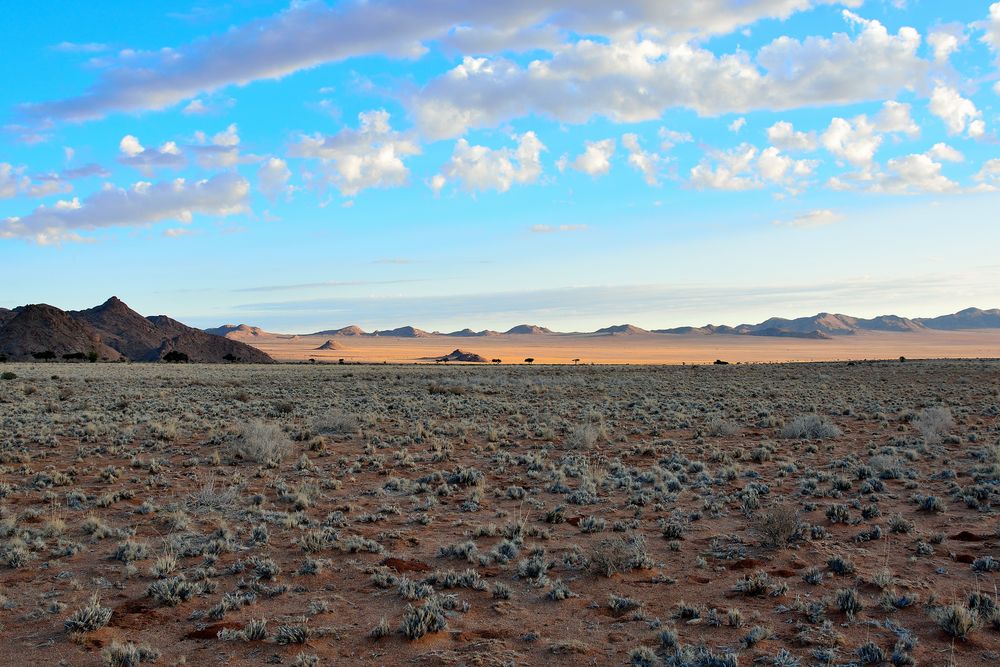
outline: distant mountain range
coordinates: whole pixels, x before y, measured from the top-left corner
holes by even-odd
[[[266,363],[273,361],[267,354],[242,342],[223,336],[215,335],[190,327],[163,315],[144,317],[131,309],[115,296],[100,305],[81,311],[65,311],[47,304],[30,304],[10,310],[0,308],[0,355],[14,361],[32,359],[39,355],[55,358],[85,358],[89,356],[103,360],[158,361],[171,352],[183,353],[192,362],[236,361]]]
[[[889,314],[867,319],[842,314],[822,313],[813,316],[790,319],[772,317],[758,324],[690,326],[648,330],[629,324],[604,327],[593,332],[555,332],[547,328],[530,324],[518,325],[504,332],[488,330],[476,331],[468,328],[448,333],[430,332],[410,326],[367,332],[356,326],[321,331],[306,335],[331,337],[348,336],[418,338],[436,336],[459,337],[475,337],[509,335],[567,335],[622,336],[653,334],[680,335],[738,335],[814,339],[831,339],[837,336],[854,335],[860,332],[918,332],[930,330],[950,330],[1000,328],[1000,309],[983,310],[976,308],[969,308],[953,314],[930,318],[909,318]],[[260,328],[246,325],[225,325],[212,329],[205,329],[209,333],[239,339],[266,334]]]

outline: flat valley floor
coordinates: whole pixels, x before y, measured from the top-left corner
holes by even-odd
[[[336,362],[340,359],[350,362],[426,362],[448,354],[457,348],[491,359],[499,358],[505,363],[519,363],[530,356],[536,363],[571,364],[575,358],[586,364],[701,364],[720,359],[732,362],[762,363],[831,361],[853,359],[944,358],[1000,358],[1000,329],[980,329],[959,331],[885,332],[865,332],[819,340],[741,335],[657,334],[648,333],[619,335],[565,334],[501,335],[477,337],[462,337],[439,335],[415,338],[360,336],[303,336],[232,334],[234,338],[258,348],[280,361],[304,361],[312,358],[320,362]],[[335,349],[318,349],[331,339]]]
[[[708,366],[555,366],[0,364],[0,663],[83,666],[107,665],[828,665],[845,664],[996,665],[1000,660],[1000,514],[1000,361],[894,362]]]

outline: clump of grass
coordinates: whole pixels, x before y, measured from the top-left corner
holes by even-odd
[[[835,595],[835,599],[838,609],[850,619],[853,619],[864,607],[859,592],[854,588],[848,589],[839,589]]]
[[[65,620],[64,625],[69,632],[88,632],[97,630],[107,625],[111,618],[113,613],[112,609],[101,606],[97,595],[93,596],[88,604],[74,612],[70,617]]]
[[[638,608],[642,606],[642,602],[629,597],[610,594],[608,600],[608,606],[614,614],[621,614]]]
[[[949,636],[958,639],[966,639],[979,625],[978,614],[965,606],[958,604],[951,604],[933,610],[931,615],[940,628]]]
[[[309,628],[303,625],[280,625],[272,638],[275,643],[280,645],[303,644],[310,638],[311,632]]]
[[[437,599],[431,599],[420,607],[408,606],[404,614],[399,630],[410,640],[417,639],[427,634],[442,631],[447,627],[447,619],[443,608]]]
[[[190,599],[201,591],[200,586],[188,581],[182,575],[170,578],[162,579],[151,583],[147,588],[146,595],[162,605],[173,607]]]
[[[780,429],[780,437],[788,439],[812,439],[819,440],[839,437],[842,433],[837,426],[822,416],[814,414],[799,415]]]
[[[341,436],[355,434],[359,429],[359,423],[356,417],[339,409],[331,409],[323,415],[314,419],[312,427],[314,432],[320,435],[324,435]]]
[[[634,534],[602,541],[591,550],[590,557],[591,567],[600,574],[610,577],[617,573],[622,573],[637,569],[648,568],[652,566],[652,560],[646,551],[644,536]]]
[[[131,642],[121,643],[115,640],[101,654],[103,667],[138,667],[144,662],[152,663],[159,659],[160,653],[157,649],[144,645],[137,645]]]
[[[799,518],[798,510],[789,505],[778,505],[758,515],[752,523],[752,529],[759,539],[762,546],[774,548],[784,547],[802,537],[803,525]]]
[[[229,452],[232,457],[237,460],[251,462],[276,468],[288,455],[291,449],[291,444],[286,434],[278,426],[258,421],[254,421],[243,425],[240,429],[236,438],[231,444]]]

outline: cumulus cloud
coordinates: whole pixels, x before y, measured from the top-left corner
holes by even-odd
[[[737,191],[762,188],[769,185],[780,185],[795,193],[801,189],[800,181],[812,174],[818,162],[811,160],[797,160],[783,154],[777,147],[770,146],[762,150],[744,142],[739,146],[728,151],[717,151],[712,153],[691,170],[691,185],[698,189],[709,189]]]
[[[940,63],[947,62],[951,55],[957,51],[967,40],[963,26],[959,24],[951,24],[949,25],[939,26],[930,32],[927,39],[929,45],[932,47],[935,61]]]
[[[830,209],[816,209],[798,215],[788,220],[775,220],[771,223],[776,226],[786,226],[800,229],[821,227],[832,224],[843,219],[844,216]]]
[[[811,151],[817,147],[817,140],[814,132],[807,133],[795,130],[793,125],[786,121],[779,121],[767,129],[767,135],[769,143],[778,148],[788,151]]]
[[[851,120],[835,117],[821,137],[822,144],[830,153],[856,166],[865,166],[870,164],[882,141],[882,136],[876,132],[875,125],[869,121],[865,115],[860,115]]]
[[[992,191],[1000,190],[1000,158],[994,158],[985,162],[974,178],[980,185],[978,189],[983,190]]]
[[[968,136],[974,138],[981,137],[985,132],[985,126],[981,118],[981,113],[972,101],[962,97],[958,91],[948,86],[938,85],[933,91],[929,105],[930,112],[945,122],[948,133],[954,135],[968,131]]]
[[[692,168],[690,174],[690,182],[696,189],[711,189],[737,191],[758,188],[763,185],[751,174],[751,168],[758,151],[754,146],[745,143],[731,150],[714,154],[715,162],[714,167],[708,160],[704,160],[699,164]]]
[[[648,185],[655,186],[659,181],[659,171],[662,160],[661,156],[655,153],[643,150],[637,135],[633,133],[627,133],[622,136],[622,145],[628,153],[628,161],[629,165],[640,172]]]
[[[962,153],[954,148],[942,142],[938,142],[928,151],[928,155],[933,158],[941,161],[956,162],[956,163],[965,161]]]
[[[320,1],[297,2],[277,15],[250,22],[181,46],[150,52],[129,51],[112,60],[92,86],[79,96],[29,106],[26,111],[38,117],[86,121],[112,112],[166,108],[229,85],[244,85],[256,80],[281,78],[302,69],[376,53],[393,57],[415,57],[425,52],[424,41],[445,39],[452,48],[499,51],[544,47],[554,48],[554,32],[630,37],[640,32],[660,41],[724,34],[763,18],[784,19],[797,12],[828,4],[859,6],[863,0],[702,0],[696,3],[675,3],[658,0],[624,0],[611,4],[587,0],[569,7],[555,0],[507,0],[501,3],[469,2],[465,0],[408,0],[404,2],[354,0],[330,6]]]
[[[517,147],[513,149],[508,147],[493,149],[479,145],[470,145],[464,138],[457,141],[450,159],[435,178],[436,191],[440,191],[447,181],[455,181],[465,190],[471,192],[493,190],[506,193],[513,184],[524,184],[536,182],[542,176],[541,153],[547,149],[532,131],[516,137]]]
[[[262,163],[257,172],[258,189],[267,197],[273,199],[282,194],[286,194],[290,192],[288,184],[292,174],[285,160],[275,157],[271,157]]]
[[[403,159],[421,153],[420,148],[414,139],[392,129],[390,123],[390,114],[383,109],[359,113],[359,128],[345,128],[336,134],[325,136],[318,134],[302,137],[291,148],[291,156],[320,159],[328,168],[330,180],[344,196],[353,196],[366,189],[395,187],[405,185],[409,180],[410,172]]]
[[[66,194],[72,191],[73,187],[64,176],[57,174],[44,174],[33,176],[26,175],[24,167],[15,167],[9,163],[0,163],[0,199],[7,199],[22,196],[41,198],[57,194]]]
[[[26,216],[7,218],[0,222],[0,238],[18,238],[30,240],[40,244],[50,244],[83,239],[79,232],[115,226],[129,226],[144,225],[168,219],[189,223],[195,214],[226,216],[245,211],[249,188],[248,182],[236,173],[222,173],[208,179],[192,182],[180,179],[155,183],[139,182],[128,188],[108,187],[92,194],[83,200],[77,198],[60,201],[51,206],[40,206]]]
[[[175,142],[171,141],[165,142],[158,148],[147,148],[142,145],[137,137],[133,135],[125,135],[119,142],[119,156],[118,161],[122,164],[135,168],[145,174],[150,175],[158,169],[177,169],[185,167],[188,162]]]
[[[606,139],[598,141],[586,141],[584,152],[579,155],[571,162],[562,162],[560,169],[566,164],[573,169],[595,177],[607,174],[611,168],[610,160],[615,152],[616,144],[614,139]]]
[[[507,58],[467,58],[446,74],[431,81],[409,101],[421,131],[434,138],[459,136],[468,128],[491,127],[530,113],[540,113],[563,122],[580,123],[599,115],[617,122],[639,122],[659,118],[670,107],[685,107],[707,116],[764,109],[777,110],[828,104],[845,104],[889,97],[923,79],[928,63],[916,55],[921,39],[915,29],[904,27],[892,35],[879,21],[867,21],[847,12],[846,17],[862,29],[854,38],[840,32],[830,38],[812,37],[802,40],[782,36],[759,50],[753,61],[744,54],[718,55],[690,44],[668,45],[649,39],[609,42],[585,39],[560,47],[550,58],[523,65]]]
[[[1000,2],[996,2],[990,5],[988,18],[984,21],[978,23],[976,27],[980,28],[984,33],[980,40],[989,46],[995,53],[1000,54]]]
[[[887,101],[880,112],[875,116],[875,127],[880,131],[886,133],[902,133],[914,137],[920,134],[920,128],[911,116],[911,105],[894,101]]]
[[[870,189],[874,192],[882,192],[894,194],[943,193],[954,193],[960,189],[958,184],[941,173],[942,165],[927,154],[913,154],[891,159],[886,164],[886,173],[879,175]]]
[[[240,141],[237,124],[231,123],[223,130],[209,138],[202,132],[195,133],[198,143],[189,147],[195,155],[200,166],[206,169],[216,169],[233,167],[245,161],[255,161],[253,157],[245,158],[241,155],[239,147]]]

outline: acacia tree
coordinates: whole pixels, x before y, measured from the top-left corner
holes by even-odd
[[[528,364],[532,364],[535,361],[534,358],[525,358],[524,361],[524,363]]]

